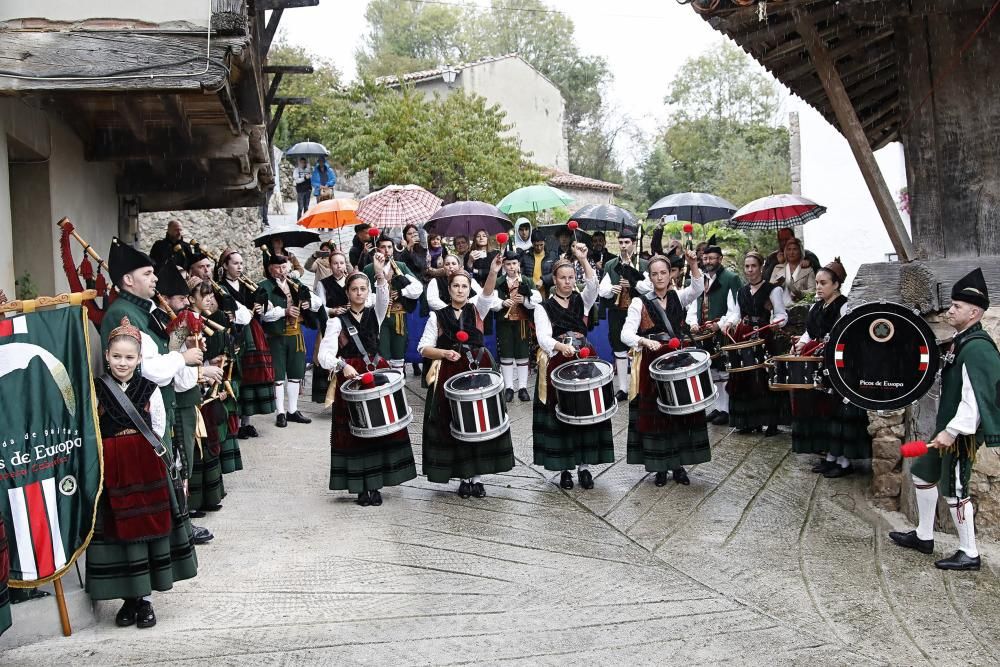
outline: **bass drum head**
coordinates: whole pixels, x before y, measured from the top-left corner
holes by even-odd
[[[610,364],[602,360],[589,358],[570,361],[559,365],[551,374],[552,383],[558,390],[567,391],[584,391],[602,386],[612,378],[613,374]]]
[[[502,376],[498,373],[488,370],[466,371],[449,378],[444,386],[444,392],[449,399],[472,400],[502,392],[503,385]]]
[[[916,401],[929,391],[934,383],[940,362],[934,333],[928,324],[912,310],[892,302],[862,304],[853,308],[835,323],[824,350],[825,373],[836,392],[856,406],[868,410],[892,410],[904,407]]]

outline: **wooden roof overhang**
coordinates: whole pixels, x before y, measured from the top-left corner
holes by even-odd
[[[0,95],[16,96],[62,118],[82,140],[86,160],[117,164],[119,194],[135,196],[144,211],[257,205],[274,182],[261,58],[245,22],[228,33],[213,30],[209,48],[206,31],[115,30],[113,25],[97,31],[39,30],[36,21],[31,30],[0,29],[0,53],[19,56],[0,59]],[[26,78],[3,76],[12,73]]]

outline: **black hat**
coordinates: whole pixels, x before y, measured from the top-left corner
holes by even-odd
[[[185,296],[189,294],[189,288],[178,267],[172,262],[165,262],[157,271],[157,290],[161,295],[166,297],[179,296]]]
[[[637,237],[636,230],[629,228],[624,228],[618,235],[618,239],[630,239],[634,241]]]
[[[288,257],[284,255],[277,254],[273,253],[268,253],[266,260],[266,266],[278,265],[283,264],[289,261]]]
[[[707,240],[707,244],[703,251],[704,254],[712,253],[722,255],[723,251],[719,245],[717,245],[716,237],[714,234]]]
[[[208,259],[207,255],[201,252],[200,248],[194,248],[192,253],[187,259],[186,267],[189,271],[193,265],[203,260]]]
[[[128,273],[146,267],[153,267],[154,263],[147,254],[119,241],[118,237],[113,237],[108,259],[109,271],[113,284],[119,285],[123,276]]]
[[[670,265],[671,268],[682,268],[685,263],[685,258],[682,256],[674,254],[669,257]]]
[[[504,253],[503,257],[503,261],[520,260],[519,256],[517,252],[512,250],[509,250]]]
[[[532,243],[541,241],[545,241],[545,237],[543,233],[537,229],[533,229],[531,233],[530,239]]]
[[[979,307],[985,310],[989,307],[989,301],[988,288],[982,272],[980,268],[977,268],[956,282],[951,291],[951,301],[962,301]]]

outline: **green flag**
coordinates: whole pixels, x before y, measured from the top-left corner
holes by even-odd
[[[7,537],[10,581],[36,585],[60,576],[86,548],[93,531],[96,506],[102,484],[102,458],[90,361],[87,321],[82,306],[70,307],[21,315],[0,321],[0,443],[0,513]]]

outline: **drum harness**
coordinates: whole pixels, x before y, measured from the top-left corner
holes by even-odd
[[[376,370],[378,361],[381,355],[376,354],[375,360],[373,361],[360,339],[357,328],[348,318],[346,313],[340,315],[343,326],[355,345],[362,354],[362,357],[366,367],[369,372]]]
[[[666,329],[668,339],[676,337],[675,333],[664,308],[659,302],[659,300],[654,294],[651,298],[647,297],[646,302],[651,305],[658,318],[659,318]]]

